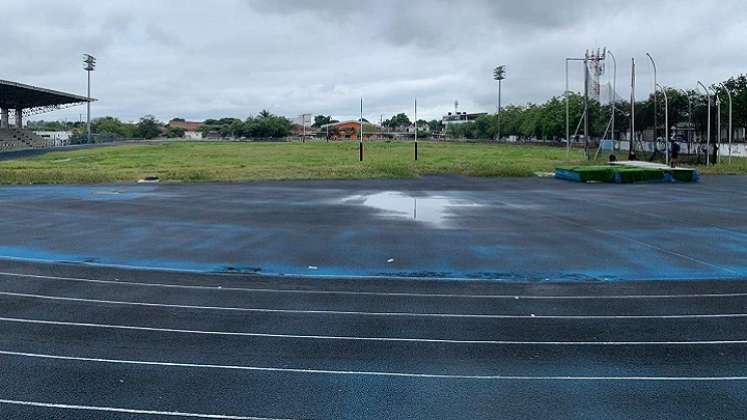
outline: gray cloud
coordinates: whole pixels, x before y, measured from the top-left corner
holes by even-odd
[[[81,93],[86,86],[79,55],[87,51],[99,57],[99,67],[94,74],[94,95],[101,100],[94,106],[95,115],[114,115],[130,121],[149,112],[164,120],[175,116],[198,119],[221,116],[245,117],[264,108],[289,117],[303,112],[332,114],[340,118],[355,117],[360,96],[365,97],[367,118],[411,111],[413,99],[417,96],[421,115],[432,118],[452,109],[453,100],[458,99],[463,110],[493,111],[496,87],[490,77],[493,66],[506,63],[509,77],[504,84],[504,103],[538,102],[563,92],[563,57],[582,54],[585,49],[608,46],[618,57],[618,91],[626,98],[630,56],[639,59],[639,85],[643,95],[650,84],[649,66],[644,55],[649,50],[657,59],[660,81],[671,86],[692,87],[696,80],[718,81],[745,70],[747,59],[743,54],[743,5],[735,0],[688,1],[532,0],[461,0],[362,1],[224,0],[207,3],[166,0],[156,2],[136,1],[33,0],[6,4],[0,17],[0,34],[6,47],[0,58],[0,78]],[[45,118],[78,118],[80,108],[48,114]],[[573,88],[581,89],[580,69],[573,68]]]

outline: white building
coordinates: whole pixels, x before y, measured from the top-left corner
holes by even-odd
[[[175,120],[170,121],[167,126],[171,128],[179,128],[184,130],[184,138],[188,140],[202,140],[203,138],[202,128],[204,124],[200,122],[188,121],[173,119]]]
[[[53,141],[55,146],[60,146],[69,144],[72,133],[71,131],[55,131],[41,130],[37,130],[33,132],[39,136],[47,140]]]
[[[473,121],[482,116],[487,115],[487,113],[477,113],[455,112],[450,112],[442,117],[442,122],[445,128],[446,127],[451,124],[461,124]]]

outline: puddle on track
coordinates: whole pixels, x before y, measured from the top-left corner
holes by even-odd
[[[471,207],[482,207],[483,205],[466,199],[450,197],[443,195],[421,196],[412,196],[405,193],[392,191],[386,191],[372,194],[358,195],[346,197],[341,201],[345,204],[359,205],[382,211],[382,216],[402,219],[406,219],[429,224],[438,227],[447,227],[456,210],[460,208]]]

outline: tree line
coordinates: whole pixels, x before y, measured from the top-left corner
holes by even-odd
[[[541,104],[511,105],[503,108],[499,120],[496,114],[486,115],[468,123],[448,125],[447,133],[450,137],[473,139],[494,139],[498,133],[499,123],[501,136],[512,136],[550,140],[564,139],[566,135],[566,98],[558,95]],[[685,90],[664,88],[668,102],[668,117],[670,127],[679,124],[692,123],[694,130],[702,136],[706,135],[708,111],[707,97],[695,89]],[[659,90],[655,96],[652,94],[643,101],[637,101],[635,109],[636,135],[639,139],[647,131],[650,140],[653,132],[654,122],[654,97],[657,104],[656,108],[657,136],[664,137],[665,109],[665,94]],[[747,127],[747,75],[740,75],[723,82],[731,94],[733,101],[733,127]],[[599,138],[609,133],[612,105],[603,105],[592,99],[589,104],[589,125],[590,137]],[[616,101],[615,106],[615,137],[620,138],[620,133],[629,133],[631,118],[629,101]],[[570,93],[568,99],[571,135],[574,134],[583,114],[583,96],[577,93]],[[721,102],[722,129],[727,130],[728,96],[721,84],[714,84],[711,88],[718,96]],[[716,136],[716,102],[713,98],[711,122],[712,136]]]
[[[268,111],[264,110],[255,116],[251,116],[243,120],[236,118],[209,119],[204,121],[201,130],[203,134],[214,133],[220,137],[265,138],[279,138],[286,137],[290,134],[292,126],[291,121],[284,117],[274,115]],[[151,139],[159,137],[164,137],[176,138],[184,136],[184,129],[176,127],[170,127],[152,115],[145,115],[136,123],[124,122],[114,117],[109,116],[93,119],[91,123],[91,131],[98,137],[110,138],[114,139],[119,138]],[[74,132],[74,138],[83,138],[85,133],[85,123],[74,122],[45,121],[31,121],[27,122],[27,128],[36,130],[65,131],[69,130]],[[177,122],[184,119],[176,118]]]

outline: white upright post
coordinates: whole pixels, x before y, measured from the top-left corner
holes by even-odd
[[[612,57],[613,63],[613,74],[612,89],[611,112],[611,138],[614,143],[615,137],[615,128],[616,94],[616,59],[612,51],[608,50],[607,49],[607,53]]]
[[[414,104],[414,108],[415,122],[414,124],[415,128],[415,132],[414,157],[417,162],[418,158],[418,137],[417,106],[417,99],[415,99]]]
[[[566,159],[569,160],[570,158],[571,143],[570,134],[570,123],[569,100],[569,77],[568,73],[569,67],[569,60],[570,59],[566,58],[565,63],[565,91],[566,119],[566,128],[567,154]]]
[[[629,156],[629,160],[636,159],[635,148],[635,142],[634,144],[635,136],[635,60],[633,57],[632,62],[631,85],[631,132],[630,139]]]
[[[364,155],[363,134],[363,99],[361,96],[360,105],[360,123],[359,154],[359,158],[361,162],[364,160]]]

